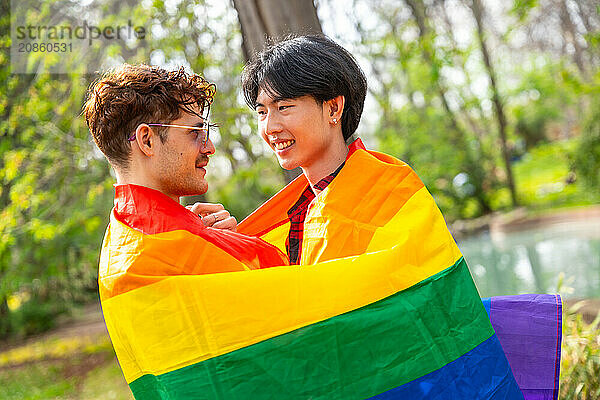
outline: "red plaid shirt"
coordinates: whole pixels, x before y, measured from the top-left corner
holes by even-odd
[[[291,224],[290,229],[286,243],[286,248],[289,258],[290,265],[297,264],[300,262],[303,234],[303,224],[305,220],[309,204],[311,203],[316,196],[309,184],[303,192],[298,200],[288,211],[288,215]],[[342,163],[338,169],[318,182],[314,187],[322,192],[333,180],[341,170],[345,163]]]

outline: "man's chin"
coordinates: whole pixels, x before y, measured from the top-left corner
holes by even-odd
[[[290,160],[283,160],[278,158],[279,163],[282,168],[286,170],[293,170],[299,167],[298,163],[294,162]]]
[[[204,195],[208,190],[208,184],[209,183],[205,182],[204,183],[197,185],[193,187],[184,188],[180,193],[179,196],[193,196]]]

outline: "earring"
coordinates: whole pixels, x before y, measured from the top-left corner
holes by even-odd
[[[337,125],[337,121],[338,122],[336,118],[332,118],[334,119],[332,120],[334,125]]]

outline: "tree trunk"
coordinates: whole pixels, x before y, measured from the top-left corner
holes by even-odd
[[[237,11],[243,36],[243,44],[244,56],[247,61],[252,55],[264,49],[268,39],[280,39],[289,34],[323,33],[313,0],[233,0],[234,6]]]
[[[577,31],[572,20],[565,0],[561,0],[559,5],[560,9],[560,15],[561,25],[565,42],[569,41],[572,43],[574,50],[573,58],[583,77],[587,79],[587,73],[583,58],[583,51],[578,41],[577,35]]]
[[[265,48],[269,40],[276,40],[284,38],[287,34],[299,34],[322,33],[321,25],[318,19],[316,7],[313,0],[232,0],[237,13],[243,36],[243,52],[246,61]],[[301,173],[300,167],[293,170],[283,170],[286,182],[290,182]]]
[[[502,101],[500,97],[496,81],[495,71],[493,67],[485,39],[482,17],[483,13],[482,5],[480,0],[472,0],[471,7],[477,26],[477,33],[486,69],[489,75],[491,87],[493,92],[493,100],[495,111],[497,115],[498,125],[502,151],[507,177],[507,184],[510,190],[513,207],[518,205],[514,180],[510,163],[510,157],[507,146],[506,127],[507,124]]]
[[[11,320],[9,314],[9,310],[6,296],[2,295],[0,299],[0,339],[4,339],[9,337],[12,332],[12,325]]]

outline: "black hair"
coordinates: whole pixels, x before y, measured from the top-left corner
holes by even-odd
[[[261,89],[271,96],[291,99],[309,95],[321,104],[340,95],[345,96],[345,105],[341,120],[343,137],[347,140],[357,129],[362,114],[367,88],[367,83],[365,75],[353,56],[345,49],[324,35],[308,35],[289,38],[271,45],[253,57],[245,67],[242,76],[242,88],[246,103],[252,108],[256,108],[256,100]]]

